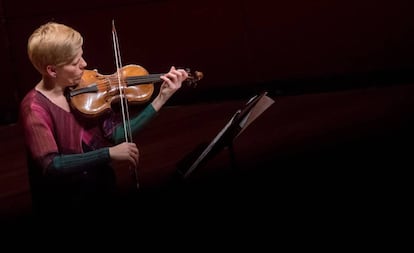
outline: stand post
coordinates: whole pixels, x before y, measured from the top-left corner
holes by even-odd
[[[237,164],[236,157],[234,149],[234,145],[233,141],[229,141],[231,142],[229,143],[227,148],[228,148],[229,155],[230,161],[231,166],[232,170],[236,171],[238,168]]]

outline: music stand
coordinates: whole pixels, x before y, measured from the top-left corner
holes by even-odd
[[[223,128],[207,146],[205,143],[201,144],[183,160],[179,164],[177,172],[184,179],[188,178],[191,173],[203,165],[209,160],[225,148],[228,148],[231,162],[233,168],[236,168],[236,161],[233,146],[233,142],[246,128],[249,125],[271,105],[275,101],[267,96],[267,92],[262,92],[262,93],[251,98],[244,107],[238,110],[234,114]],[[189,161],[191,161],[190,166],[188,166]]]

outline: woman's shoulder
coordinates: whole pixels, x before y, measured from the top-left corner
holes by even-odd
[[[36,108],[47,108],[48,106],[48,101],[46,97],[41,93],[35,89],[33,88],[24,96],[20,104],[20,109],[21,111],[28,110],[33,110]]]
[[[34,89],[29,90],[23,98],[20,104],[22,105],[20,106],[27,106],[33,103],[37,98],[38,94],[37,94],[38,92],[33,88]]]

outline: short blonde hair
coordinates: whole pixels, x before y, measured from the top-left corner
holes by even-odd
[[[83,44],[83,39],[79,32],[68,26],[53,22],[48,22],[35,30],[29,38],[27,48],[29,58],[35,68],[42,74],[46,72],[46,67],[49,65],[61,66],[70,63],[76,56]]]

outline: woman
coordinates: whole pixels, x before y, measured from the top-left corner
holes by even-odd
[[[21,102],[20,118],[24,131],[28,158],[29,176],[34,210],[42,212],[83,210],[88,207],[95,207],[110,204],[116,187],[114,168],[110,165],[114,162],[128,162],[132,168],[136,168],[139,160],[139,151],[135,143],[124,142],[124,129],[113,113],[96,119],[88,119],[75,113],[71,107],[66,95],[68,88],[79,84],[87,64],[83,57],[83,39],[80,33],[68,26],[50,21],[36,29],[28,40],[28,55],[33,65],[41,75],[41,80],[28,93]],[[184,70],[171,67],[170,71],[161,77],[163,81],[159,93],[149,105],[139,114],[130,120],[132,132],[135,133],[156,114],[173,94],[180,88],[182,83],[188,76]]]

